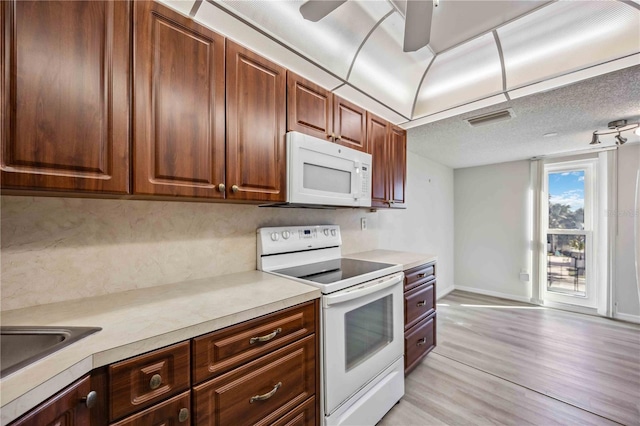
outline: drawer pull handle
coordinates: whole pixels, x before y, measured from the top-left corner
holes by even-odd
[[[81,398],[81,402],[85,404],[87,408],[91,409],[92,408],[96,405],[97,401],[97,392],[92,390],[86,396]]]
[[[282,383],[278,382],[271,391],[267,393],[262,395],[258,395],[251,397],[249,402],[252,403],[256,401],[261,401],[266,400],[272,397],[278,390],[282,385]]]
[[[162,379],[160,374],[154,374],[151,378],[149,384],[150,389],[154,390],[158,388],[162,383]]]
[[[418,341],[416,344],[417,346],[421,346],[425,344],[426,344],[427,339],[425,338],[423,338],[419,340]]]
[[[417,276],[417,278],[421,279],[422,278],[426,277],[427,274],[425,273],[419,273]]]
[[[253,344],[257,342],[265,342],[273,339],[277,334],[281,333],[282,329],[278,328],[271,333],[264,336],[256,337],[252,337],[248,343]]]
[[[426,305],[426,300],[422,300],[422,301],[417,302],[416,306],[418,307],[422,307]]]
[[[189,410],[186,408],[181,408],[178,415],[178,419],[180,423],[185,422],[189,417]]]

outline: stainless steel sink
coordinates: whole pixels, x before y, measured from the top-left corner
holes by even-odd
[[[89,335],[102,329],[98,327],[53,327],[19,326],[1,326],[0,331],[0,377],[6,376]]]

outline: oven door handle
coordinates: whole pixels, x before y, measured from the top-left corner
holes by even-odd
[[[334,305],[346,302],[380,291],[401,283],[405,275],[402,272],[367,284],[355,286],[352,288],[341,291],[334,294],[327,295],[322,297],[323,305],[325,308]]]

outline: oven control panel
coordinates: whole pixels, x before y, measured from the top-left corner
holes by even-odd
[[[341,237],[339,225],[316,225],[314,226],[296,226],[274,227],[258,228],[257,233],[258,256],[266,255],[331,247],[337,247],[341,246]]]

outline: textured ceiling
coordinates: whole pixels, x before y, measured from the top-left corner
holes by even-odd
[[[588,149],[593,131],[607,129],[607,123],[617,119],[625,119],[635,122],[640,121],[640,66],[635,66],[550,91],[513,100],[418,127],[408,130],[408,150],[454,168],[460,168],[525,159],[533,157]],[[498,110],[511,107],[516,116],[510,120],[472,128],[463,119]],[[600,136],[601,146],[614,145],[614,135]],[[631,131],[623,134],[630,143],[640,142],[640,138]],[[544,137],[543,134],[558,132],[556,137]]]

